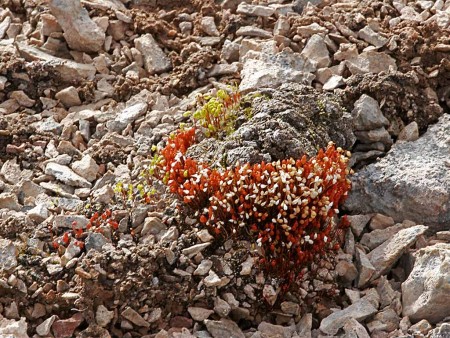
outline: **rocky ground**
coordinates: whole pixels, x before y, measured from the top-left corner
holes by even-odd
[[[90,0],[0,0],[0,337],[253,337],[450,337],[450,1],[368,0],[294,0],[226,1]],[[312,155],[331,140],[352,152],[353,188],[341,212],[349,215],[351,225],[336,259],[317,266],[287,290],[281,290],[279,280],[263,274],[256,261],[258,254],[248,240],[232,237],[218,241],[188,215],[179,212],[177,199],[157,185],[158,194],[147,204],[122,205],[114,191],[115,183],[136,180],[143,166],[149,162],[153,145],[162,145],[169,134],[188,118],[183,114],[194,107],[196,95],[220,89],[230,84],[238,85],[240,93],[249,95],[253,117],[239,125],[234,134],[222,141],[198,143],[191,155],[214,162],[271,161],[305,153]],[[86,231],[90,217],[109,209],[118,229],[102,225],[102,232]],[[66,248],[58,245],[71,230],[83,229],[83,247],[72,241]],[[250,96],[259,91],[263,97]]]

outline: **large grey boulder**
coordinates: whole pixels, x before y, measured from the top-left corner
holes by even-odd
[[[429,226],[431,230],[439,230],[450,223],[450,170],[449,166],[450,144],[450,115],[443,115],[435,125],[431,126],[423,136],[414,142],[397,142],[382,160],[367,166],[352,177],[352,189],[345,204],[345,208],[356,214],[381,213],[390,216],[396,221],[402,221],[406,219]]]
[[[319,148],[325,148],[330,140],[345,149],[350,149],[354,142],[355,138],[352,131],[352,123],[350,115],[345,112],[336,96],[330,93],[321,93],[310,87],[292,83],[283,85],[275,90],[266,90],[263,96],[253,100],[252,107],[253,117],[238,127],[236,131],[222,141],[210,139],[206,139],[190,148],[188,155],[195,158],[221,165],[233,165],[237,163],[255,163],[263,161],[269,162],[291,157],[299,158],[305,154],[312,156],[316,154]]]
[[[450,288],[449,271],[450,273],[450,244],[446,243],[439,243],[419,250],[414,254],[415,260],[413,269],[406,281],[402,285],[402,294],[403,316],[408,316],[412,322],[416,322],[420,320],[425,319],[432,323],[436,323],[447,317],[450,313],[450,304],[449,300]]]

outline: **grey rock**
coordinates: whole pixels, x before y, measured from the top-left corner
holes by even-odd
[[[203,276],[204,275],[208,274],[209,271],[213,265],[213,261],[209,260],[206,259],[201,262],[193,273],[195,275]]]
[[[220,34],[220,32],[218,30],[214,21],[214,17],[208,16],[206,16],[201,19],[201,27],[204,33],[205,32],[207,35],[212,36],[219,36]]]
[[[241,2],[238,7],[236,11],[236,13],[241,14],[252,16],[270,17],[271,16],[276,12],[273,8],[266,6],[258,5],[254,5],[248,4],[244,2]]]
[[[371,215],[349,215],[348,218],[350,225],[352,231],[356,237],[359,237],[365,229],[367,225],[371,218]]]
[[[93,158],[89,155],[84,155],[81,160],[77,161],[74,162],[71,167],[74,172],[84,178],[88,181],[91,182],[95,180],[97,176],[99,169],[99,167]]]
[[[395,299],[400,299],[401,294],[393,289],[390,282],[389,282],[385,276],[381,276],[379,280],[376,288],[378,293],[380,297],[380,308],[384,308],[390,305],[394,300]]]
[[[367,143],[371,144],[372,143],[379,142],[383,143],[386,147],[390,147],[393,143],[393,141],[390,135],[387,130],[383,127],[367,131],[356,131],[354,132],[356,137],[359,141],[363,143]]]
[[[163,73],[171,68],[171,64],[170,60],[156,42],[151,34],[145,34],[134,40],[135,45],[136,49],[140,51],[144,57],[144,64],[145,68],[150,75]]]
[[[365,26],[365,27],[361,29],[358,33],[359,38],[373,45],[378,48],[379,48],[385,45],[388,41],[388,39],[382,36],[378,33],[372,30],[369,26]]]
[[[413,121],[404,127],[400,132],[398,136],[398,140],[405,141],[416,141],[419,137],[419,130],[417,122]]]
[[[261,338],[277,337],[278,338],[291,338],[296,330],[295,326],[291,326],[285,327],[280,325],[276,325],[266,322],[262,321],[258,326],[258,331],[261,335]]]
[[[72,86],[63,89],[57,93],[55,94],[55,98],[61,102],[66,108],[69,108],[73,106],[77,106],[81,105],[81,100],[80,100],[78,92],[76,88]]]
[[[249,121],[244,123],[231,135],[223,141],[207,139],[190,148],[187,155],[214,163],[230,165],[249,162],[253,163],[263,161],[269,162],[291,157],[298,158],[305,154],[312,156],[316,154],[318,147],[326,147],[329,141],[334,141],[337,145],[347,149],[351,147],[354,141],[351,125],[351,120],[340,105],[337,97],[330,93],[320,93],[309,87],[291,83],[283,85],[278,89],[270,91],[271,98],[258,98],[253,101],[253,116]]]
[[[387,154],[387,155],[378,162],[367,166],[352,176],[352,188],[344,207],[355,213],[382,213],[393,218],[396,222],[400,222],[406,219],[419,223],[424,223],[434,230],[442,230],[450,221],[450,170],[446,167],[445,162],[448,158],[450,147],[449,137],[450,133],[450,115],[446,114],[440,118],[438,123],[429,127],[428,131],[415,142],[397,142]]]
[[[3,192],[5,193],[0,193],[0,209],[8,209],[16,211],[18,211],[22,209],[22,207],[18,202],[17,196],[15,194],[8,192]]]
[[[203,243],[197,244],[187,248],[182,249],[182,253],[190,258],[201,252],[209,246],[212,244],[208,242],[209,243]]]
[[[338,310],[322,320],[319,329],[323,332],[330,335],[335,335],[341,327],[342,328],[346,324],[347,320],[353,318],[358,321],[361,321],[370,316],[378,312],[377,310],[369,300],[363,298],[353,304],[342,310]]]
[[[372,51],[368,51],[362,53],[359,55],[346,61],[347,65],[349,69],[352,74],[377,73],[384,72],[388,72],[391,67],[393,71],[397,71],[396,60],[384,53]]]
[[[357,321],[357,320],[353,318],[349,318],[343,327],[345,334],[344,338],[351,338],[349,337],[360,338],[370,338],[370,337],[364,326]]]
[[[244,334],[236,323],[230,320],[226,319],[222,319],[218,321],[210,320],[205,320],[204,322],[209,332],[213,338],[221,338],[225,337],[236,338],[245,338]]]
[[[105,236],[100,233],[90,232],[86,238],[85,241],[85,247],[87,252],[91,250],[96,250],[100,252],[104,245],[110,243],[110,239],[109,241]]]
[[[278,88],[282,83],[293,82],[301,83],[309,85],[312,81],[314,77],[311,73],[315,71],[315,67],[304,57],[297,53],[293,53],[283,49],[282,53],[272,54],[264,52],[248,52],[245,57],[241,76],[242,80],[240,84],[239,89],[242,93],[246,93],[258,90],[262,88]]]
[[[409,227],[408,224],[399,223],[386,229],[380,229],[374,230],[369,233],[365,233],[361,238],[360,243],[366,246],[372,250],[383,243],[401,230]]]
[[[73,224],[75,224],[77,228],[86,229],[86,227],[89,222],[89,220],[85,217],[81,215],[56,215],[53,223],[54,227],[62,229],[64,228],[71,229]]]
[[[17,257],[18,251],[12,241],[5,239],[1,239],[0,237],[0,269],[5,271],[9,271],[13,269],[17,266],[18,262],[17,261]]]
[[[324,27],[323,27],[318,24],[314,22],[309,25],[297,27],[297,34],[298,34],[304,37],[309,37],[315,34],[324,34],[328,32],[328,30]]]
[[[14,337],[15,338],[29,338],[27,333],[28,325],[25,317],[19,318],[21,319],[17,321],[13,319],[7,319],[2,317],[0,320],[0,337],[10,338]]]
[[[323,90],[327,90],[331,91],[345,84],[345,82],[342,76],[338,75],[332,75],[324,84],[322,88]]]
[[[222,318],[224,318],[228,316],[231,310],[231,306],[224,300],[219,297],[216,297],[214,300],[214,312]]]
[[[359,273],[356,283],[357,287],[361,288],[369,282],[372,276],[376,270],[374,266],[372,265],[367,256],[363,251],[358,248],[356,250],[356,265],[358,269]]]
[[[448,279],[450,268],[450,244],[446,243],[440,243],[420,249],[414,254],[415,260],[413,269],[407,279],[402,285],[402,293],[403,315],[409,317],[412,322],[414,322],[425,319],[434,324],[444,319],[450,312],[450,304],[448,300],[448,295],[450,291],[450,284]]]
[[[376,331],[382,331],[391,332],[395,330],[399,327],[400,318],[395,311],[391,308],[386,308],[375,315],[371,321],[367,323],[368,330],[372,333]]]
[[[371,217],[369,228],[372,230],[380,230],[388,228],[394,225],[395,223],[394,219],[391,217],[381,214],[376,213],[372,218]]]
[[[412,246],[419,236],[423,234],[429,227],[422,225],[418,225],[405,229],[401,230],[391,238],[370,252],[367,256],[373,266],[376,270],[374,274],[372,275],[371,280],[375,279],[382,275],[387,273],[397,261],[404,252],[411,246]]]
[[[138,102],[133,104],[129,105],[119,113],[117,117],[113,120],[107,122],[106,127],[111,131],[115,131],[120,132],[124,130],[127,126],[129,124],[133,122],[141,116],[144,115],[147,110],[148,106],[147,102]]]
[[[308,40],[306,45],[301,53],[301,55],[310,60],[314,63],[317,68],[322,68],[327,67],[332,63],[330,58],[328,49],[323,37],[318,34],[313,34]]]
[[[84,80],[91,80],[95,77],[96,69],[92,64],[83,64],[53,56],[44,52],[36,47],[30,46],[24,43],[16,43],[15,45],[22,57],[29,61],[41,61],[56,72],[64,82],[70,82]]]
[[[48,132],[52,133],[56,135],[60,135],[63,129],[63,126],[59,123],[55,121],[53,117],[50,117],[46,119],[35,123],[36,124],[33,124],[39,132],[44,133]]]
[[[379,106],[378,102],[369,96],[364,93],[355,103],[352,111],[352,115],[354,119],[353,123],[355,130],[362,131],[366,131],[389,126],[389,122],[384,116]]]
[[[110,311],[103,305],[99,305],[97,308],[96,312],[96,316],[95,318],[98,325],[102,327],[106,327],[112,320],[114,317],[114,311]]]
[[[70,186],[87,188],[91,188],[91,183],[71,170],[71,169],[65,166],[50,162],[46,165],[45,170],[45,174],[52,175],[57,179],[66,184]]]
[[[167,226],[157,217],[152,217],[147,217],[144,221],[144,225],[141,231],[141,236],[144,236],[148,234],[154,235],[158,235],[159,234],[163,231],[167,229]]]
[[[306,313],[308,314],[304,314],[296,326],[296,329],[298,336],[306,338],[311,338],[312,322],[312,314],[310,313]]]
[[[57,319],[57,316],[56,315],[52,315],[39,325],[36,328],[36,333],[41,336],[45,336],[49,335],[51,327],[56,319]]]
[[[38,204],[33,208],[28,211],[27,212],[27,216],[33,221],[37,223],[41,223],[42,222],[50,216],[49,212],[47,208],[44,204]]]
[[[11,23],[11,21],[12,21],[10,16],[6,16],[0,24],[0,39],[4,39],[3,38]]]
[[[59,24],[62,28],[64,32],[64,36],[70,48],[73,49],[84,52],[97,52],[102,49],[105,39],[105,34],[89,16],[87,10],[82,7],[80,0],[50,0],[49,5],[51,12],[56,18]]]
[[[252,37],[267,38],[271,38],[273,37],[272,33],[265,30],[264,29],[252,26],[243,26],[238,29],[236,33],[237,36],[247,36]]]
[[[17,184],[20,180],[22,175],[21,174],[21,170],[16,158],[13,159],[5,161],[2,167],[1,168],[0,173],[3,177],[7,183],[13,184]]]
[[[274,35],[286,36],[289,32],[290,28],[290,24],[288,18],[285,16],[280,16],[275,24],[273,32],[273,36]]]
[[[187,309],[192,318],[196,321],[202,322],[206,319],[212,314],[215,312],[212,310],[199,307],[188,307]]]

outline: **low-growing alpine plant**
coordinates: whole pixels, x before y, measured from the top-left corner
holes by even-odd
[[[320,256],[338,248],[337,233],[341,227],[346,226],[345,222],[336,223],[334,216],[338,213],[338,207],[344,200],[350,188],[348,164],[349,153],[331,143],[314,157],[308,159],[305,155],[300,159],[287,159],[270,163],[246,164],[224,169],[213,169],[209,165],[186,156],[186,151],[195,141],[195,128],[179,132],[168,140],[166,147],[161,150],[161,159],[153,170],[153,174],[167,185],[172,193],[178,195],[190,212],[195,215],[200,222],[218,236],[250,236],[263,252],[260,263],[268,272],[287,280],[292,280],[299,271]]]

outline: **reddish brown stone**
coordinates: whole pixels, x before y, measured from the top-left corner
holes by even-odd
[[[181,316],[174,316],[170,321],[170,327],[175,328],[183,328],[183,327],[187,328],[191,328],[193,325],[193,320],[189,318]]]
[[[78,313],[74,315],[71,318],[63,320],[58,320],[53,323],[52,327],[55,338],[69,338],[73,336],[73,332],[84,320],[82,313]]]

